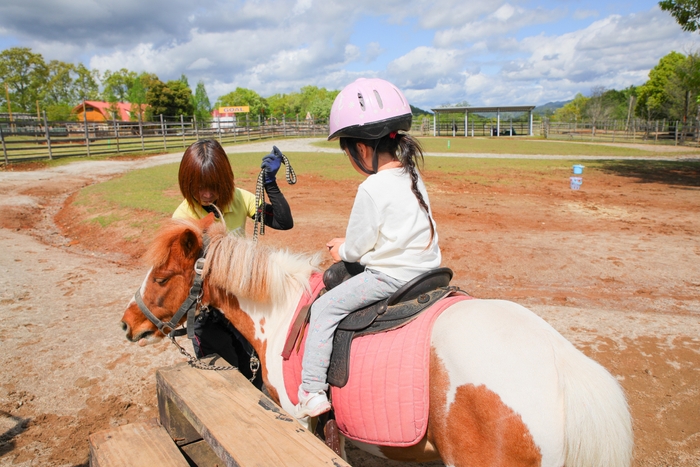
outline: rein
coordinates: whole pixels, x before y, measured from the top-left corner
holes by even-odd
[[[237,369],[237,367],[231,365],[225,366],[216,366],[203,364],[200,359],[192,355],[179,344],[175,338],[186,334],[189,339],[194,339],[194,320],[197,312],[207,310],[208,306],[202,306],[201,299],[203,292],[203,271],[205,259],[205,253],[195,261],[194,268],[195,276],[191,287],[188,296],[173,317],[168,322],[164,322],[155,316],[145,304],[140,292],[140,288],[136,291],[134,298],[137,305],[146,318],[154,324],[160,332],[167,336],[171,341],[188,360],[189,364],[198,369],[219,371]],[[254,352],[250,359],[250,368],[253,376],[248,380],[253,382],[260,367],[260,360]],[[186,328],[180,328],[179,321],[187,314]]]
[[[256,212],[254,220],[253,241],[257,243],[258,235],[264,235],[265,225],[264,221],[265,215],[264,186],[264,170],[261,170],[258,176],[256,184],[255,198]],[[286,155],[282,154],[283,162],[285,166],[285,175],[287,183],[291,185],[296,184],[297,180],[296,174],[289,161]]]

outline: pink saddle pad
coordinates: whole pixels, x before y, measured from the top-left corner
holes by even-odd
[[[402,447],[416,445],[423,437],[427,429],[429,404],[429,351],[432,326],[437,318],[446,308],[459,301],[472,298],[462,294],[455,294],[444,298],[407,324],[395,330],[356,338],[352,343],[348,384],[342,388],[331,387],[331,399],[339,429],[346,437],[371,444]],[[298,350],[294,348],[288,358],[283,361],[285,388],[292,403],[298,403],[298,388],[301,382],[301,362],[304,350],[303,341]],[[296,313],[314,297],[304,297]]]

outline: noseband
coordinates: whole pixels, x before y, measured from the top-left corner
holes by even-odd
[[[183,330],[176,330],[179,326],[179,322],[186,313],[187,315],[187,321],[186,331],[188,338],[194,339],[194,321],[196,312],[201,306],[202,287],[203,281],[202,273],[205,259],[204,257],[199,257],[194,264],[195,277],[188,296],[170,321],[164,322],[155,316],[144,303],[139,288],[136,292],[134,296],[135,301],[141,311],[157,328],[162,333],[172,339],[173,338],[184,334]]]

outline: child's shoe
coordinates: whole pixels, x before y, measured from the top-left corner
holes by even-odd
[[[296,407],[295,416],[296,418],[301,419],[307,417],[315,417],[329,411],[332,408],[325,392],[321,391],[313,393],[310,393],[300,389],[299,394],[299,402]]]

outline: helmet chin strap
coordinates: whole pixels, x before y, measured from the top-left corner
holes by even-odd
[[[365,166],[363,161],[356,155],[354,151],[350,151],[352,157],[358,167],[365,173],[369,175],[377,174],[378,170],[378,160],[377,147],[379,143],[378,139],[373,149],[372,158],[372,170],[370,170]],[[354,149],[357,150],[357,147]]]

